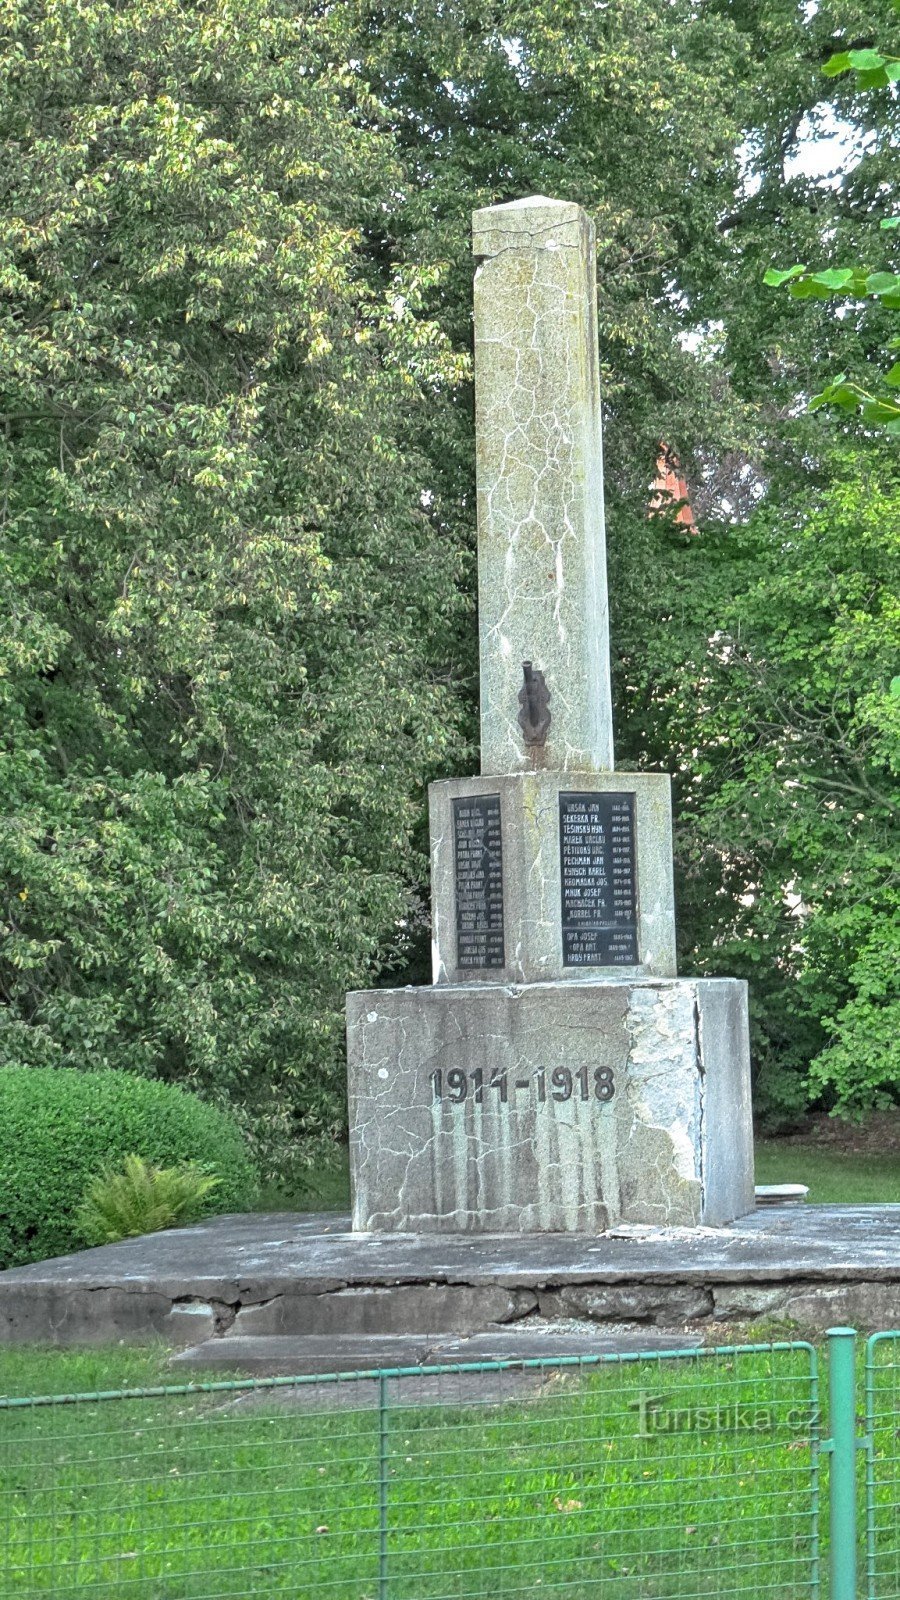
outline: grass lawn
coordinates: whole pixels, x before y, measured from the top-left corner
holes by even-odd
[[[349,1151],[347,1145],[335,1145],[331,1161],[319,1160],[299,1176],[289,1188],[280,1188],[274,1185],[264,1188],[256,1209],[259,1213],[285,1211],[350,1211]]]
[[[756,1144],[756,1183],[807,1183],[810,1203],[878,1204],[900,1202],[900,1115],[892,1112],[875,1115],[859,1126],[822,1116],[812,1118],[804,1133],[776,1139],[759,1139]]]
[[[376,1384],[366,1380],[298,1389],[263,1388],[0,1410],[0,1598],[90,1595],[93,1600],[204,1600],[271,1594],[301,1600],[461,1600],[463,1596],[531,1600],[536,1592],[565,1594],[572,1600],[678,1600],[719,1595],[794,1600],[808,1595],[813,1550],[812,1385],[808,1350],[619,1363],[526,1375],[514,1372],[391,1381],[382,1426]],[[161,1375],[161,1352],[114,1351],[84,1353],[17,1352],[0,1359],[3,1388],[16,1391],[155,1382]],[[380,1526],[386,1529],[384,1584],[379,1588]]]
[[[786,1146],[785,1140],[759,1140],[756,1145],[756,1182],[762,1184],[797,1182],[809,1185],[809,1203],[842,1203],[851,1204],[900,1203],[900,1157],[862,1157],[829,1151],[813,1146]]]

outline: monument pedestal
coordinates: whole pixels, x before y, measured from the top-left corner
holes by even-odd
[[[745,983],[733,980],[607,978],[514,986],[489,983],[363,992],[347,996],[353,1228],[365,1231],[446,1232],[601,1232],[619,1221],[688,1226],[725,1223],[751,1210],[754,1202]]]
[[[525,774],[493,775],[441,781],[430,786],[433,954],[434,984],[495,981],[520,984],[614,973],[634,977],[674,977],[677,973],[671,828],[670,778],[665,773],[537,771]]]

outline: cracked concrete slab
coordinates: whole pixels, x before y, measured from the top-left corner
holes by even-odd
[[[423,1333],[463,1333],[474,1327],[502,1326],[525,1318],[537,1308],[537,1297],[533,1291],[485,1286],[449,1285],[436,1282],[422,1285],[354,1286],[323,1294],[285,1294],[256,1306],[242,1307],[236,1314],[231,1332],[236,1336],[319,1334],[349,1335]]]
[[[703,1334],[686,1340],[682,1330],[605,1329],[573,1323],[570,1331],[547,1323],[538,1328],[469,1336],[413,1339],[395,1336],[297,1337],[230,1337],[197,1345],[173,1355],[170,1365],[176,1370],[224,1370],[271,1376],[362,1373],[381,1368],[430,1367],[460,1363],[542,1361],[557,1363],[591,1357],[701,1347]],[[428,1401],[450,1404],[463,1400],[491,1402],[516,1395],[525,1387],[559,1386],[561,1370],[557,1365],[551,1373],[517,1368],[485,1373],[435,1373],[390,1380],[389,1399],[403,1403]],[[341,1394],[338,1404],[352,1406],[378,1404],[378,1383],[362,1378],[358,1385]],[[281,1390],[277,1402],[318,1408],[332,1403],[325,1388],[313,1386],[293,1392],[293,1400]]]
[[[442,1333],[523,1336],[543,1306],[575,1320],[673,1326],[685,1317],[737,1323],[775,1316],[819,1327],[839,1320],[870,1328],[900,1322],[900,1211],[900,1206],[767,1207],[721,1229],[633,1228],[597,1235],[353,1235],[346,1217],[289,1214],[227,1217],[0,1273],[0,1342],[69,1345],[164,1338],[174,1345],[199,1344],[212,1324],[215,1338],[227,1337],[246,1308],[285,1301],[302,1321],[299,1337],[324,1337],[386,1335],[431,1339]],[[408,1318],[391,1305],[393,1291],[408,1296]]]

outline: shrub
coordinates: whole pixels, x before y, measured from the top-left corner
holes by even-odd
[[[23,1264],[82,1247],[76,1216],[89,1184],[106,1166],[119,1165],[132,1153],[161,1168],[193,1163],[221,1181],[205,1203],[206,1214],[248,1209],[258,1193],[256,1174],[237,1127],[228,1115],[175,1086],[114,1071],[84,1072],[68,1069],[9,1067],[0,1070],[0,1268]]]
[[[75,1220],[83,1240],[89,1245],[98,1245],[161,1230],[194,1220],[202,1214],[207,1198],[222,1180],[206,1174],[195,1164],[159,1169],[133,1154],[125,1157],[122,1169],[108,1164],[90,1184]]]

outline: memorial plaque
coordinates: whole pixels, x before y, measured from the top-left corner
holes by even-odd
[[[461,969],[502,968],[505,964],[501,815],[499,795],[476,795],[453,800],[453,812],[457,954],[457,967]]]
[[[559,796],[563,960],[564,967],[638,965],[635,826],[635,797],[634,793],[609,791],[588,793],[562,792]]]

